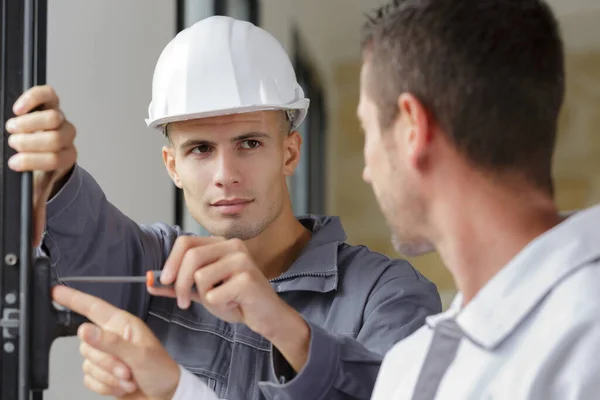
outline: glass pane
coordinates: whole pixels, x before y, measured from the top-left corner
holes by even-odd
[[[214,0],[185,0],[184,7],[184,24],[186,28],[192,25],[196,22],[207,17],[214,15]]]
[[[240,20],[244,20],[248,21],[250,19],[249,0],[227,0],[227,15],[233,18]]]
[[[297,130],[302,138],[302,142],[300,154],[300,160],[294,173],[291,178],[290,191],[293,210],[295,215],[304,215],[309,212],[308,195],[309,185],[308,187],[309,172],[310,142],[309,144],[310,134],[309,130],[310,118],[310,112],[304,121]],[[301,80],[299,83],[307,94],[307,89]]]

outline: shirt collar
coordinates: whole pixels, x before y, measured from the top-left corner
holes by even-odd
[[[460,311],[462,302],[462,293],[459,292],[454,298],[451,303],[447,310],[441,313],[436,314],[432,315],[426,317],[425,321],[428,326],[432,329],[434,329],[438,323],[444,320],[451,319],[455,319]]]
[[[312,237],[290,268],[280,276],[271,280],[271,284],[277,292],[296,291],[302,290],[325,293],[337,289],[338,281],[338,249],[339,243],[345,241],[347,236],[338,217],[308,215],[297,218],[301,223],[312,232]]]
[[[483,287],[466,307],[461,310],[462,294],[458,293],[447,311],[427,319],[427,324],[432,328],[442,319],[455,318],[467,337],[476,344],[491,351],[501,344],[536,307],[552,289],[558,286],[567,277],[590,262],[600,258],[600,247],[597,242],[600,235],[600,205],[589,209],[571,214],[566,220],[533,240]]]

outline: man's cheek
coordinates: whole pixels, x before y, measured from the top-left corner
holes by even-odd
[[[372,174],[380,174],[384,165],[384,159],[385,155],[381,148],[380,143],[375,142],[371,142],[368,147],[367,152],[367,162]]]

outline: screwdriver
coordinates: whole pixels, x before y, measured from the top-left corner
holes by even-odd
[[[147,287],[160,288],[172,288],[173,284],[165,285],[160,282],[161,270],[151,270],[146,272],[146,276],[71,276],[59,279],[63,282],[87,282],[110,283],[146,283]],[[192,289],[195,290],[195,284]]]

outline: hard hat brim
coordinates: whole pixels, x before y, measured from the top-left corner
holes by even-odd
[[[220,116],[254,112],[258,111],[281,110],[298,110],[292,123],[292,129],[297,129],[305,119],[310,103],[309,99],[304,98],[288,105],[273,105],[265,104],[214,110],[191,113],[186,113],[171,115],[167,117],[158,118],[153,120],[149,119],[144,119],[149,128],[162,130],[164,125],[169,123]]]

